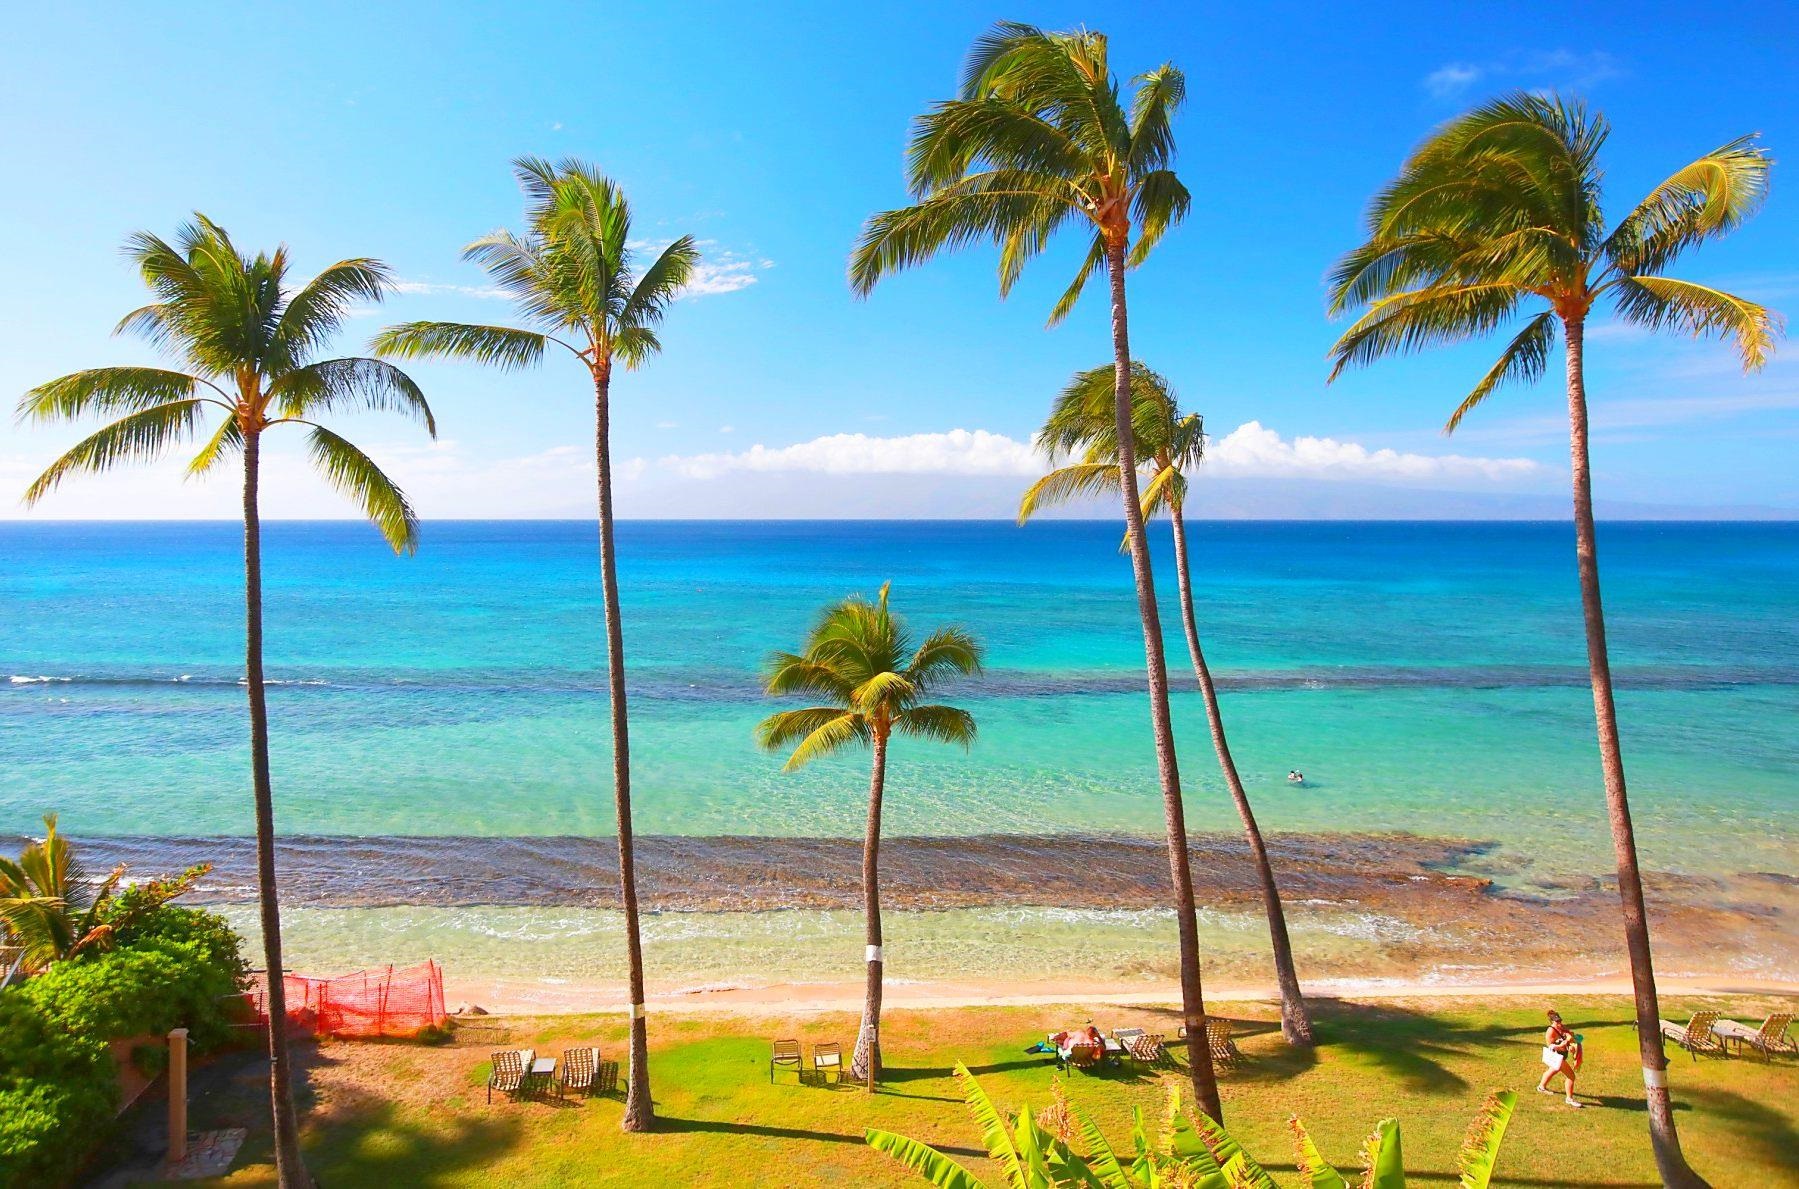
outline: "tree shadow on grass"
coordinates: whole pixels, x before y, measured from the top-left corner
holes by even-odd
[[[1791,1118],[1765,1104],[1733,1091],[1697,1087],[1681,1088],[1678,1097],[1692,1100],[1704,1113],[1728,1120],[1742,1145],[1760,1149],[1764,1159],[1773,1166],[1789,1165],[1799,1151],[1799,1129]],[[1684,1104],[1677,1101],[1674,1109],[1684,1109]]]
[[[866,1141],[862,1134],[769,1126],[765,1125],[714,1120],[690,1119],[659,1115],[655,1129],[659,1133],[701,1133],[748,1136],[784,1140],[864,1146]],[[945,1154],[966,1157],[984,1157],[988,1154],[983,1150],[963,1147],[932,1145]]]

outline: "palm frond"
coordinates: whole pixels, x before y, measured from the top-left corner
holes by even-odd
[[[432,438],[436,436],[435,420],[422,391],[403,370],[384,360],[356,357],[321,361],[287,372],[271,385],[268,392],[283,417],[308,418],[323,412],[357,408],[404,413],[423,424]]]
[[[932,741],[971,747],[976,737],[976,724],[972,714],[966,710],[945,705],[927,704],[907,707],[894,718],[894,729],[903,734]]]
[[[1120,477],[1117,463],[1093,463],[1083,462],[1060,467],[1034,481],[1021,497],[1018,519],[1020,525],[1045,509],[1078,499],[1096,496],[1117,490]]]
[[[1507,346],[1499,358],[1452,414],[1445,426],[1444,433],[1453,433],[1466,415],[1479,405],[1501,385],[1509,382],[1523,384],[1533,383],[1544,375],[1557,335],[1558,315],[1551,309],[1541,312],[1532,318]]]
[[[134,412],[195,396],[205,381],[181,372],[155,368],[122,366],[91,369],[66,375],[33,388],[22,397],[16,410],[19,419],[43,422],[81,417],[92,413],[115,414]]]
[[[634,328],[648,328],[660,321],[670,303],[678,297],[687,285],[700,261],[700,252],[693,236],[683,235],[667,246],[638,278],[619,315],[619,321],[622,326]]]
[[[186,473],[191,477],[198,477],[209,473],[228,457],[243,447],[243,436],[237,414],[235,410],[221,419],[219,426],[189,463]]]
[[[1047,320],[1047,325],[1053,327],[1065,320],[1077,305],[1092,275],[1105,262],[1105,242],[1103,234],[1095,231],[1083,261],[1069,285],[1053,307]]]
[[[418,540],[418,522],[413,510],[400,490],[370,458],[346,439],[322,427],[314,426],[309,436],[309,451],[312,461],[332,486],[355,501],[396,552],[409,554],[416,551]]]
[[[777,651],[770,656],[764,667],[764,691],[775,696],[807,694],[831,698],[847,707],[856,683],[837,666],[822,663],[813,657]]]
[[[509,327],[430,321],[413,321],[386,328],[372,340],[371,349],[378,355],[406,359],[428,358],[435,356],[471,360],[506,370],[535,366],[541,359],[548,341],[544,334]]]
[[[1190,207],[1190,193],[1172,170],[1159,169],[1143,175],[1136,184],[1132,201],[1132,212],[1138,228],[1137,238],[1127,259],[1127,267],[1138,267],[1159,243],[1168,230],[1183,220]]]
[[[838,709],[821,707],[781,712],[770,716],[758,726],[758,738],[764,748],[773,750],[799,739],[782,770],[792,772],[815,760],[835,753],[849,746],[868,743],[871,737],[867,721],[862,715]]]
[[[195,431],[205,400],[188,399],[151,406],[112,422],[78,443],[48,467],[27,489],[23,502],[32,506],[56,488],[69,475],[80,472],[104,472],[123,462],[154,460]]]
[[[1766,197],[1771,161],[1752,135],[1730,141],[1678,170],[1653,189],[1618,225],[1605,242],[1605,252],[1621,274],[1657,274],[1685,249],[1736,229],[1759,209]]]
[[[1764,366],[1785,323],[1778,314],[1752,301],[1711,287],[1669,277],[1644,275],[1620,278],[1613,291],[1619,314],[1625,321],[1656,330],[1678,330],[1695,337],[1735,338],[1737,352],[1745,371],[1757,370]]]
[[[1515,285],[1505,281],[1426,288],[1397,294],[1379,300],[1334,343],[1329,353],[1334,362],[1329,379],[1333,381],[1347,368],[1370,363],[1384,356],[1417,351],[1433,345],[1463,340],[1495,328],[1509,317],[1525,294]]]
[[[391,271],[381,261],[365,258],[343,260],[322,271],[288,300],[273,334],[287,365],[299,365],[334,338],[357,302],[380,303],[391,281]]]
[[[1184,507],[1189,482],[1179,467],[1171,465],[1157,467],[1149,481],[1140,491],[1140,513],[1145,520],[1149,520],[1157,513],[1165,509],[1178,511]],[[1128,539],[1124,545],[1128,550]]]

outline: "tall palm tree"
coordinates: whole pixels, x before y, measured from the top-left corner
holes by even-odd
[[[926,701],[947,680],[979,672],[983,648],[969,633],[958,628],[940,628],[915,647],[903,619],[889,612],[889,583],[883,585],[875,603],[854,596],[827,608],[813,627],[799,653],[776,652],[768,658],[764,686],[770,695],[811,695],[827,704],[775,713],[757,726],[759,745],[770,750],[794,746],[783,770],[789,771],[853,745],[868,745],[873,752],[862,870],[866,950],[866,984],[863,1014],[851,1068],[858,1079],[879,1080],[881,1068],[879,1033],[884,959],[878,876],[879,848],[888,745],[893,733],[970,747],[977,733],[974,719],[967,710]]]
[[[1734,230],[1757,209],[1766,191],[1769,161],[1751,136],[1733,140],[1675,171],[1608,231],[1600,204],[1599,152],[1610,128],[1604,118],[1562,98],[1515,93],[1497,99],[1439,128],[1407,159],[1398,177],[1376,196],[1367,219],[1368,241],[1345,256],[1330,274],[1332,312],[1367,307],[1332,348],[1333,379],[1346,368],[1390,355],[1485,334],[1527,309],[1529,320],[1447,421],[1448,433],[1502,384],[1535,382],[1545,374],[1559,330],[1564,339],[1577,559],[1601,766],[1615,851],[1652,1139],[1660,1172],[1667,1185],[1700,1185],[1681,1154],[1667,1086],[1648,926],[1626,786],[1605,636],[1592,503],[1584,365],[1585,329],[1592,310],[1608,303],[1617,319],[1646,329],[1731,337],[1746,371],[1763,365],[1778,332],[1779,316],[1745,298],[1663,274],[1683,251]]]
[[[1164,508],[1170,517],[1183,628],[1221,772],[1237,809],[1258,875],[1282,1002],[1282,1034],[1289,1044],[1304,1047],[1314,1043],[1310,1019],[1296,973],[1282,903],[1267,849],[1230,749],[1214,683],[1197,632],[1184,513],[1188,473],[1201,462],[1204,449],[1203,419],[1197,414],[1182,414],[1168,380],[1139,361],[1132,364],[1134,455],[1153,472],[1141,496],[1145,521]],[[1114,490],[1117,484],[1117,435],[1113,407],[1113,367],[1102,366],[1077,373],[1057,398],[1035,442],[1052,460],[1073,459],[1034,482],[1021,498],[1020,524],[1039,510],[1078,496]]]
[[[1189,207],[1189,194],[1173,171],[1172,117],[1184,99],[1184,75],[1169,63],[1138,77],[1127,109],[1110,70],[1105,35],[1087,31],[1058,33],[1004,21],[978,40],[970,53],[959,98],[939,103],[917,122],[909,151],[909,180],[915,204],[870,217],[851,258],[852,288],[864,296],[885,276],[970,243],[986,240],[999,245],[1001,297],[1057,230],[1072,222],[1092,232],[1084,260],[1049,316],[1052,326],[1070,313],[1095,270],[1104,265],[1110,288],[1119,479],[1145,649],[1151,718],[1177,911],[1184,1018],[1196,1100],[1215,1118],[1222,1117],[1215,1077],[1204,1036],[1204,1010],[1194,898],[1179,774],[1168,703],[1166,660],[1139,500],[1131,436],[1130,361],[1125,273],[1143,260]]]
[[[611,385],[615,366],[635,370],[661,350],[656,327],[689,280],[700,255],[691,236],[676,238],[639,273],[631,233],[631,210],[622,189],[591,166],[571,158],[554,165],[537,157],[516,159],[513,169],[527,200],[527,228],[522,235],[502,230],[476,240],[464,249],[464,257],[482,265],[513,298],[525,328],[428,321],[407,322],[384,330],[373,343],[378,353],[403,358],[444,357],[474,360],[508,370],[536,366],[551,346],[566,350],[586,369],[594,389],[599,545],[605,627],[621,896],[626,931],[630,1006],[630,1068],[623,1126],[626,1131],[646,1131],[654,1122],[648,1067],[643,964],[634,865],[625,661],[617,576],[609,429]]]
[[[125,316],[115,330],[140,334],[178,359],[189,371],[136,366],[104,367],[63,376],[27,392],[19,404],[19,417],[47,422],[96,415],[117,417],[54,461],[25,492],[25,503],[34,504],[76,472],[105,472],[125,463],[152,460],[199,433],[210,410],[224,414],[187,468],[193,476],[209,472],[233,455],[241,456],[246,590],[246,665],[261,923],[268,982],[269,1046],[277,1176],[284,1189],[309,1183],[299,1150],[285,1031],[285,1006],[264,669],[259,486],[263,435],[281,425],[306,427],[311,460],[328,482],[355,501],[397,552],[412,553],[417,545],[417,518],[400,490],[362,450],[318,422],[328,414],[355,408],[394,411],[413,416],[435,437],[435,422],[423,395],[410,378],[390,363],[365,357],[318,358],[356,304],[381,300],[391,280],[385,265],[368,258],[343,259],[290,293],[287,248],[246,258],[216,223],[198,214],[179,228],[173,245],[146,231],[131,236],[125,250],[157,300]]]

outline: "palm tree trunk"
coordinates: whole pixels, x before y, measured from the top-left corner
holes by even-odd
[[[635,877],[624,651],[617,579],[609,440],[609,399],[610,363],[606,360],[596,370],[596,447],[600,548],[607,651],[608,680],[621,897],[626,934],[630,1011],[629,1074],[622,1128],[629,1132],[647,1131],[655,1122],[649,1078],[643,961]]]
[[[1171,875],[1176,904],[1184,1023],[1187,1033],[1189,1065],[1197,1105],[1220,1122],[1223,1115],[1204,1025],[1205,1015],[1198,950],[1196,911],[1181,788],[1170,714],[1166,662],[1149,552],[1140,508],[1132,430],[1131,362],[1125,287],[1126,247],[1123,237],[1108,238],[1107,249],[1115,359],[1115,412],[1122,497],[1145,649],[1151,718],[1166,825]]]
[[[1648,1117],[1655,1159],[1664,1184],[1671,1187],[1703,1186],[1707,1183],[1689,1168],[1681,1152],[1668,1087],[1646,909],[1623,768],[1602,608],[1589,463],[1588,422],[1584,384],[1584,320],[1572,317],[1566,321],[1566,374],[1571,433],[1573,496],[1579,576],[1601,764],[1615,852],[1628,955],[1630,961]]]
[[[1171,501],[1169,509],[1174,543],[1183,626],[1190,655],[1202,695],[1211,735],[1221,770],[1241,820],[1257,871],[1269,931],[1282,1006],[1282,1036],[1290,1046],[1311,1047],[1314,1043],[1311,1023],[1296,972],[1281,899],[1268,853],[1229,746],[1212,677],[1206,664],[1197,631],[1183,514],[1179,501]]]
[[[278,886],[274,850],[274,827],[263,653],[260,521],[258,504],[260,444],[258,433],[245,434],[243,502],[246,615],[246,685],[251,728],[251,747],[260,915],[267,983],[268,1044],[275,1158],[278,1183],[283,1189],[301,1189],[312,1184],[300,1151],[286,1032],[286,1010]]]
[[[872,1085],[879,1080],[881,1069],[879,1030],[882,1001],[884,960],[878,877],[878,867],[886,756],[888,737],[884,731],[876,729],[872,745],[873,754],[862,875],[865,914],[866,970],[865,1002],[851,1067],[852,1076]]]

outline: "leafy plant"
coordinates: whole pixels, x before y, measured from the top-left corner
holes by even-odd
[[[1058,1081],[1053,1087],[1054,1105],[1038,1119],[1024,1106],[1009,1123],[964,1065],[955,1069],[969,1111],[979,1125],[989,1156],[1001,1166],[1010,1189],[1059,1189],[1068,1185],[1099,1189],[1278,1189],[1270,1176],[1219,1124],[1202,1112],[1182,1107],[1178,1091],[1171,1091],[1160,1136],[1152,1143],[1141,1109],[1136,1110],[1129,1153],[1117,1152],[1088,1113],[1067,1100]],[[1488,1096],[1464,1140],[1458,1163],[1461,1189],[1488,1189],[1501,1142],[1517,1098],[1512,1091],[1498,1091]],[[985,1189],[985,1184],[953,1159],[917,1140],[872,1128],[864,1133],[867,1142],[943,1189]],[[1363,1145],[1364,1167],[1357,1189],[1405,1189],[1399,1123],[1389,1118],[1378,1123]],[[1298,1119],[1290,1119],[1300,1172],[1311,1189],[1348,1189],[1351,1183],[1326,1162]]]
[[[101,923],[100,913],[126,869],[121,864],[99,881],[92,880],[68,841],[57,832],[57,815],[48,813],[43,819],[47,836],[26,846],[16,861],[0,858],[0,926],[8,943],[21,947],[27,973],[101,942],[108,932]]]

